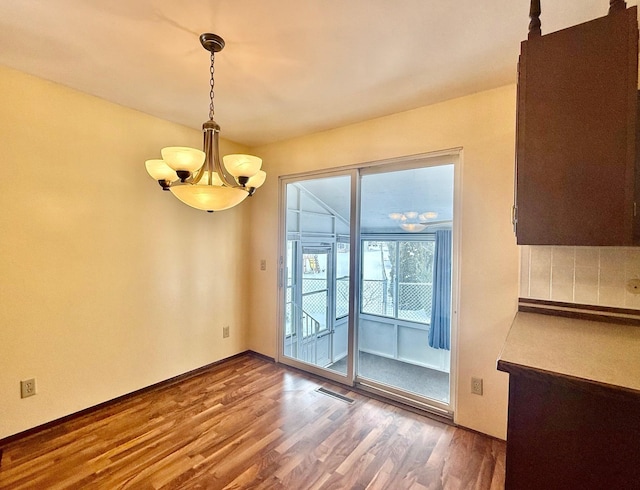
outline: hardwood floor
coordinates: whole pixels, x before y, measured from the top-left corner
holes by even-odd
[[[0,469],[0,489],[236,489],[245,488],[268,489],[500,489],[504,487],[505,443],[476,433],[457,428],[373,399],[248,354],[230,360],[177,384],[150,391],[6,445]],[[315,391],[320,385],[356,400],[351,404]]]

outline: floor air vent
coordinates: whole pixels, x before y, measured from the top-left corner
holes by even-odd
[[[355,400],[352,399],[339,393],[332,391],[323,387],[318,387],[315,391],[332,397],[350,404],[354,403]]]

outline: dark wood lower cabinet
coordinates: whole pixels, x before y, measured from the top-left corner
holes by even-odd
[[[499,363],[499,369],[509,373],[509,405],[505,488],[514,490],[593,489],[640,489],[640,395],[635,392],[503,363]]]

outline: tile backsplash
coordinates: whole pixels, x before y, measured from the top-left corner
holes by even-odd
[[[640,279],[640,248],[609,247],[520,246],[521,260],[520,296],[526,298],[540,299],[574,303],[640,309],[640,295],[627,291],[627,282],[632,279]]]

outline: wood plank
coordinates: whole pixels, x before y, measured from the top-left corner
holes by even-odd
[[[496,489],[504,485],[504,442],[445,424],[256,357],[248,354],[218,365],[177,383],[152,389],[7,444],[0,470],[0,488],[22,489],[115,488],[158,489],[224,488],[305,489],[430,489],[453,488]],[[320,385],[344,393],[356,401],[350,405],[315,391]]]

